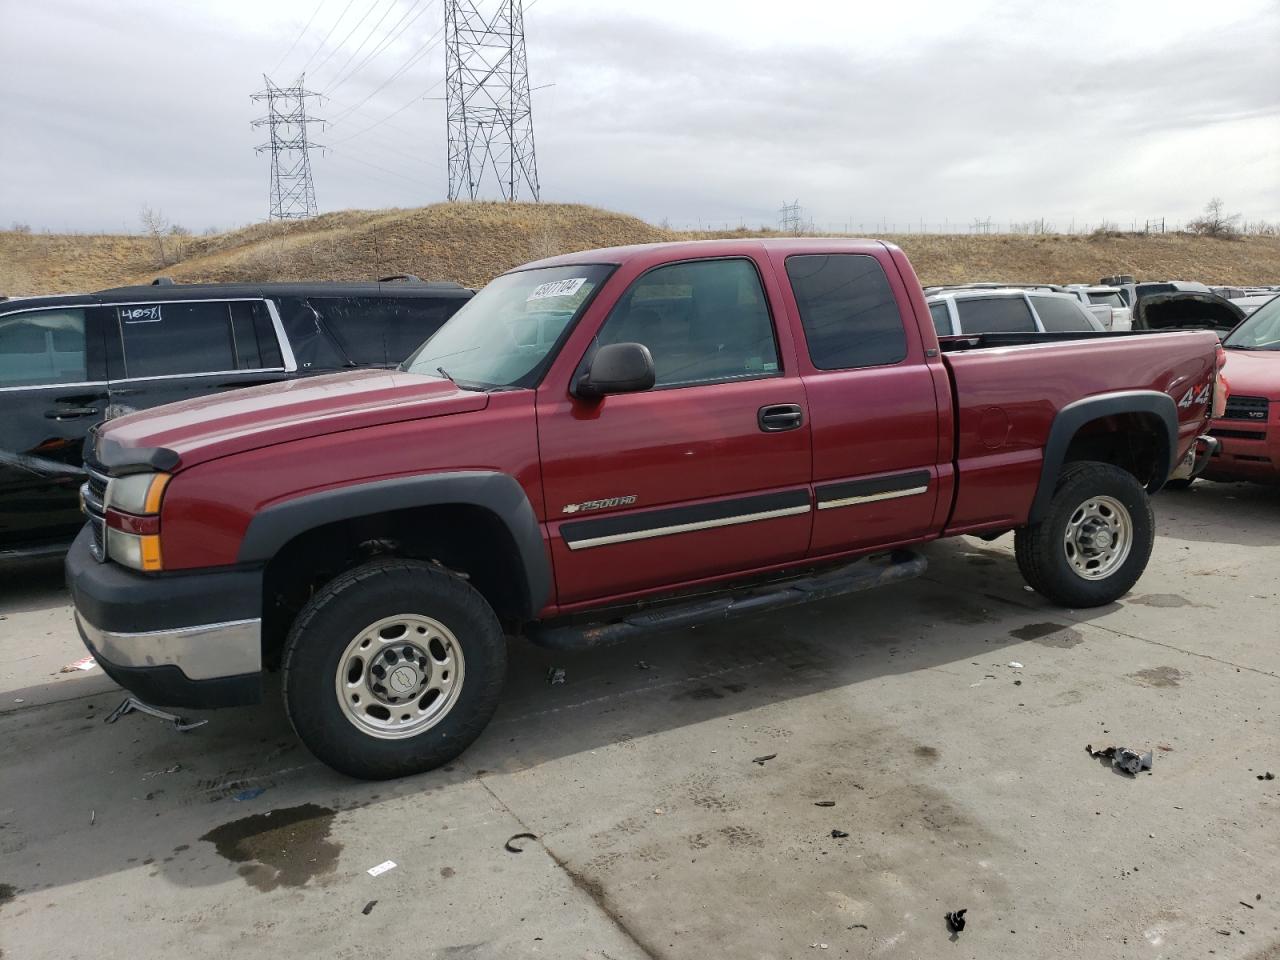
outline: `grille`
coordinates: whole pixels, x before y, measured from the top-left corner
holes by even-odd
[[[1264,440],[1266,436],[1265,432],[1260,432],[1219,428],[1210,430],[1210,435],[1219,438],[1251,440]]]
[[[105,500],[108,477],[90,468],[86,468],[89,479],[81,487],[81,495],[85,511],[92,533],[90,549],[95,559],[101,562],[106,562],[105,535]]]
[[[1267,422],[1269,411],[1269,400],[1263,397],[1241,396],[1232,396],[1228,397],[1224,418],[1260,422]]]

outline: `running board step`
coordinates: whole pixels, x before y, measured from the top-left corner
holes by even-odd
[[[648,633],[699,625],[845,595],[921,576],[927,569],[927,559],[913,551],[899,550],[883,558],[865,559],[816,575],[783,583],[761,586],[637,612],[613,622],[592,622],[569,625],[530,625],[525,632],[529,640],[537,645],[558,650],[585,650],[620,643]]]

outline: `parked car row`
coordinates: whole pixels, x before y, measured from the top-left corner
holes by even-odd
[[[82,448],[90,428],[108,418],[206,394],[357,367],[395,367],[475,293],[456,284],[389,278],[387,282],[235,285],[177,285],[169,283],[112,289],[85,295],[15,298],[0,302],[0,468],[0,558],[61,552],[83,524],[76,493],[83,479]]]

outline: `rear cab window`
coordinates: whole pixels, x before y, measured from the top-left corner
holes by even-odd
[[[1036,332],[1035,320],[1025,296],[1010,297],[991,297],[957,298],[955,302],[962,333],[967,334],[1018,332]]]
[[[902,317],[884,270],[876,258],[863,254],[806,254],[786,257],[786,269],[796,301],[811,362],[819,370],[839,370],[896,364],[907,357],[907,341]]]
[[[1032,294],[1030,298],[1046,332],[1088,332],[1096,330],[1084,312],[1083,307],[1078,306],[1076,301],[1057,297],[1039,296]]]

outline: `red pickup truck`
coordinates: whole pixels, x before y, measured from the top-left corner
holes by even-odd
[[[534,263],[496,278],[396,371],[356,371],[200,398],[107,422],[87,443],[86,525],[66,561],[81,636],[107,673],[144,700],[180,707],[228,706],[260,699],[263,668],[282,666],[285,707],[299,736],[319,759],[351,775],[378,779],[429,769],[456,757],[488,723],[504,680],[507,634],[566,649],[827,597],[922,573],[925,561],[909,547],[944,536],[1016,534],[1016,559],[1028,584],[1057,603],[1078,607],[1109,603],[1128,591],[1146,567],[1154,537],[1148,498],[1198,444],[1217,382],[1217,340],[1213,333],[984,335],[939,342],[915,274],[901,250],[881,242],[819,239],[705,241],[596,250]]]

